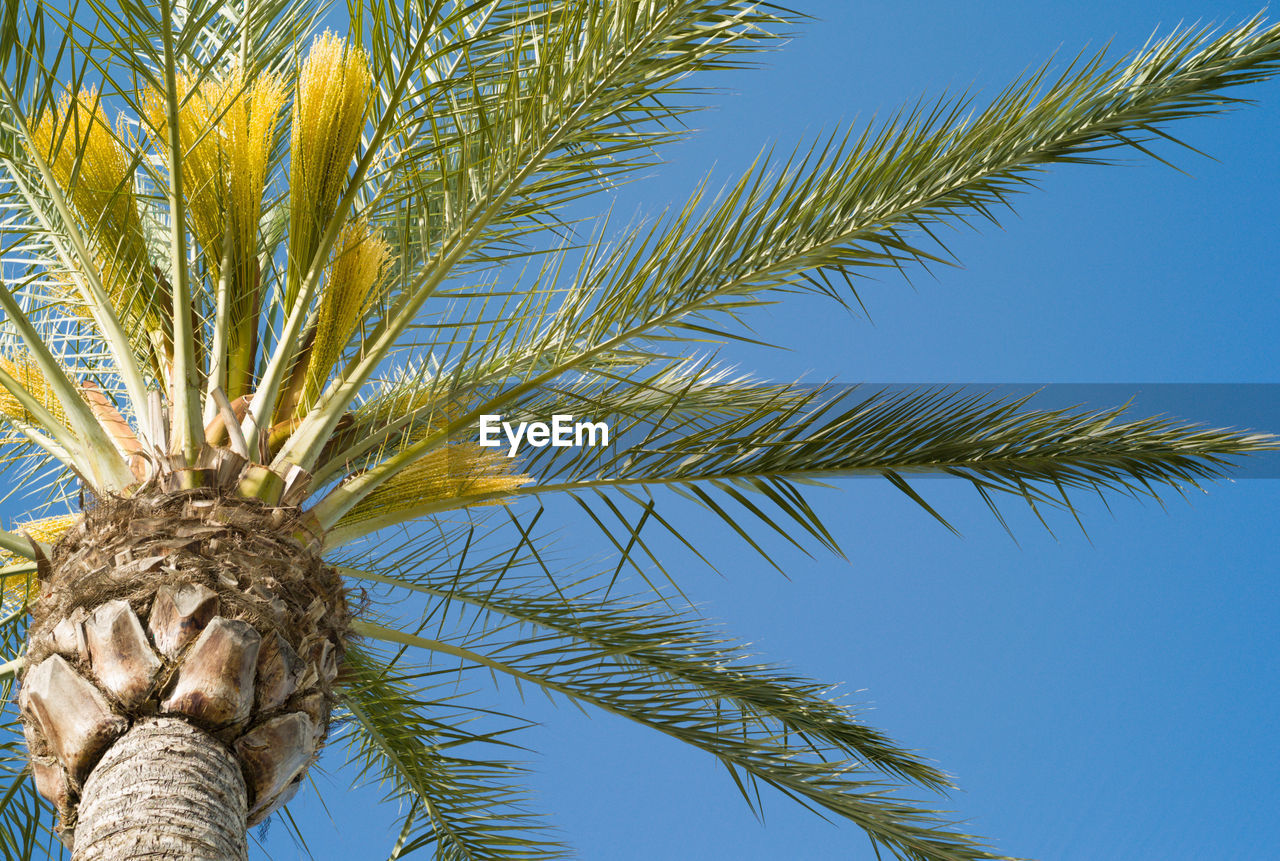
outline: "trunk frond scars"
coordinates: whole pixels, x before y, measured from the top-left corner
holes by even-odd
[[[19,698],[24,715],[33,726],[34,730],[46,739],[51,752],[63,766],[73,781],[82,781],[105,748],[128,727],[128,721],[114,714],[105,696],[90,682],[82,676],[61,656],[56,654],[47,658],[26,675]]]
[[[81,787],[109,747],[139,720],[159,715],[182,719],[213,737],[237,758],[249,797],[249,825],[259,822],[292,796],[326,738],[335,683],[348,634],[348,608],[338,575],[320,560],[317,543],[299,520],[299,511],[201,489],[100,501],[52,548],[52,573],[33,606],[29,660],[19,697],[38,790],[59,809],[64,839],[71,842]]]
[[[151,694],[163,665],[152,649],[138,619],[126,601],[114,600],[99,606],[82,624],[91,667],[100,685],[127,709],[135,709]]]
[[[219,728],[246,721],[250,715],[253,703],[255,672],[261,637],[247,622],[216,616],[195,641],[178,671],[171,695],[160,703],[162,712],[184,714],[204,725]]]
[[[171,660],[175,659],[186,645],[190,643],[212,619],[216,614],[219,606],[217,594],[212,590],[199,584],[187,583],[176,586],[164,583],[157,591],[150,616],[148,626],[156,647],[162,656]]]
[[[316,735],[314,723],[305,712],[297,711],[282,715],[264,722],[238,739],[233,746],[249,786],[258,800],[249,811],[250,819],[262,814],[265,808],[283,803],[293,796],[300,784],[295,778],[302,773],[314,756],[316,747]]]

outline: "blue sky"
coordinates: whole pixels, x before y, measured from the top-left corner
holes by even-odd
[[[1019,544],[1009,539],[971,490],[957,482],[933,481],[921,488],[964,535],[955,538],[887,484],[855,480],[815,498],[849,561],[773,548],[791,575],[787,581],[697,510],[679,509],[691,533],[711,548],[721,576],[673,548],[670,559],[686,592],[731,633],[806,675],[843,684],[849,700],[874,707],[867,719],[953,773],[964,790],[943,803],[1008,853],[1048,859],[1264,859],[1280,841],[1280,735],[1277,731],[1280,591],[1275,579],[1280,481],[1248,480],[1190,491],[1187,502],[1080,501],[1087,537],[1065,515],[1050,519],[1053,536],[1013,502],[1005,508]],[[726,354],[746,370],[770,379],[972,382],[1276,382],[1279,246],[1274,240],[1280,175],[1280,85],[1251,89],[1260,104],[1231,115],[1183,124],[1176,131],[1219,161],[1165,148],[1191,176],[1135,157],[1132,167],[1057,169],[999,230],[957,233],[950,242],[965,267],[867,282],[870,323],[818,299],[798,297],[753,321],[786,351],[738,348]],[[623,215],[680,203],[706,170],[727,181],[771,141],[784,147],[929,94],[973,88],[989,93],[1050,56],[1112,41],[1118,49],[1138,48],[1155,29],[1193,21],[1236,22],[1258,10],[1239,3],[819,2],[796,4],[819,19],[761,69],[714,80],[733,90],[693,121],[702,131],[650,179],[619,191],[612,205]],[[853,826],[828,824],[779,796],[766,797],[764,824],[756,821],[721,768],[704,755],[615,719],[529,699],[527,713],[541,724],[528,733],[536,804],[587,859],[683,859],[874,858],[865,838]],[[352,776],[333,756],[325,759],[328,813],[306,796],[293,806],[319,859],[384,857],[394,838],[392,811],[376,807],[377,788],[344,795]],[[282,829],[274,827],[266,844],[275,859],[299,856]],[[570,530],[584,526],[568,508],[551,508]]]

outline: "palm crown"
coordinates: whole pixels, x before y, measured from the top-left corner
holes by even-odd
[[[79,858],[94,764],[126,726],[159,709],[243,740],[305,712],[307,735],[288,767],[244,765],[249,821],[277,809],[325,739],[331,703],[352,717],[348,738],[366,766],[408,803],[398,854],[429,846],[446,858],[556,857],[560,852],[508,785],[509,765],[454,750],[505,744],[502,733],[471,730],[422,688],[425,677],[458,666],[487,670],[632,719],[716,755],[743,786],[759,780],[860,826],[900,858],[998,858],[939,814],[885,790],[903,782],[945,790],[947,777],[825,697],[824,687],[763,664],[651,593],[622,598],[611,589],[617,570],[649,553],[639,529],[615,514],[625,505],[702,553],[662,515],[656,490],[670,489],[704,504],[754,546],[759,527],[835,549],[835,540],[805,501],[805,485],[849,474],[881,475],[933,513],[903,476],[934,471],[966,477],[994,511],[996,493],[1069,508],[1073,489],[1148,492],[1222,474],[1232,456],[1273,446],[1268,437],[1099,413],[1031,410],[1026,404],[936,390],[894,394],[761,384],[689,355],[689,345],[748,337],[742,322],[751,308],[804,289],[855,302],[854,279],[877,269],[945,259],[935,226],[992,218],[1048,164],[1105,161],[1116,148],[1143,149],[1174,120],[1222,110],[1236,87],[1272,75],[1280,58],[1280,29],[1255,21],[1224,33],[1181,32],[1124,59],[1083,58],[1056,77],[1037,71],[976,110],[966,100],[919,105],[882,124],[838,134],[782,159],[769,157],[717,195],[699,187],[680,210],[622,230],[567,215],[652,162],[698,101],[689,74],[742,66],[791,25],[790,12],[740,0],[665,3],[367,2],[352,6],[349,37],[321,30],[323,4],[300,0],[89,3],[68,13],[34,2],[7,4],[0,95],[4,256],[0,380],[11,486],[44,497],[0,542],[11,561],[4,569],[8,679],[26,672],[24,711],[37,779],[15,758],[2,811],[18,855],[43,845],[41,793],[55,804]],[[305,578],[339,574],[349,598],[330,590],[304,630],[305,600],[273,627],[192,558],[221,559],[208,540],[139,590],[96,594],[123,607],[71,596],[94,551],[158,560],[109,535],[110,519],[129,499],[154,504],[155,519],[209,526],[209,516],[172,503],[230,499],[279,536],[265,567],[301,559]],[[211,589],[255,626],[253,656],[269,640],[317,670],[263,710],[261,656],[254,716],[221,721],[188,711],[179,695],[208,631],[166,652],[160,602],[182,606],[185,586]],[[616,546],[621,561],[600,577],[548,570],[532,530],[494,506],[549,493],[570,494]],[[574,413],[613,424],[613,446],[541,450],[519,460],[479,444],[477,422],[494,413],[514,421]],[[98,687],[118,728],[76,758],[47,706],[57,660]],[[93,637],[116,643],[145,618],[144,651],[158,662],[135,696],[110,682]],[[412,521],[392,550],[361,539]],[[98,521],[77,514],[77,499],[97,500]],[[302,703],[311,683],[324,708]]]

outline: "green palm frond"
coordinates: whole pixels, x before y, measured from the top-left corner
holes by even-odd
[[[430,254],[430,246],[463,221],[468,209],[491,198],[511,196],[503,185],[519,189],[486,244],[493,246],[526,233],[524,219],[545,217],[563,204],[654,162],[655,148],[682,136],[677,119],[696,107],[689,98],[698,92],[687,80],[688,73],[741,67],[751,55],[774,44],[788,14],[768,4],[723,0],[684,0],[665,4],[566,4],[558,8],[531,3],[477,4],[473,14],[454,23],[423,60],[421,102],[405,104],[408,148],[377,177],[379,213],[392,224],[405,212],[407,202],[429,207],[419,231],[404,234],[409,247],[398,249],[405,259]],[[410,52],[409,27],[398,21],[374,39],[374,69],[395,67]],[[400,18],[389,2],[370,4],[393,19]]]
[[[548,859],[565,857],[562,847],[545,837],[546,826],[524,809],[523,793],[511,784],[524,769],[504,762],[469,758],[484,747],[511,748],[503,736],[511,730],[477,733],[466,729],[466,710],[448,702],[433,702],[424,698],[423,689],[432,687],[432,671],[409,672],[401,668],[389,671],[384,658],[353,649],[346,657],[342,703],[354,720],[346,739],[363,777],[388,784],[387,799],[398,801],[409,810],[401,838],[391,857],[404,857],[419,849],[431,848],[438,859],[495,859]]]
[[[788,676],[779,668],[758,663],[743,647],[700,627],[692,616],[673,614],[662,600],[641,603],[623,598],[608,598],[605,587],[583,590],[583,584],[561,587],[549,596],[539,575],[510,576],[513,559],[493,568],[484,566],[438,579],[422,576],[407,559],[392,567],[384,557],[370,571],[347,567],[340,569],[345,577],[411,591],[477,613],[500,617],[531,630],[520,641],[550,643],[557,637],[563,638],[567,657],[574,649],[595,650],[598,656],[668,679],[660,688],[675,684],[700,691],[707,704],[734,715],[723,720],[740,728],[736,735],[763,733],[780,737],[790,735],[822,758],[855,759],[863,766],[934,789],[952,788],[951,780],[918,757],[899,748],[878,731],[859,722],[853,712],[828,700],[829,686]]]
[[[557,635],[536,637],[484,651],[415,635],[366,621],[353,624],[357,634],[395,644],[423,649],[444,658],[454,658],[466,666],[484,669],[632,720],[716,756],[739,779],[767,784],[794,798],[850,820],[865,830],[875,843],[903,858],[936,860],[1009,858],[989,851],[977,838],[950,830],[950,817],[894,795],[894,785],[867,771],[861,761],[818,761],[805,755],[785,732],[751,732],[753,722],[707,705],[705,691],[698,685],[673,683],[665,674],[610,656]]]
[[[968,479],[976,488],[1017,494],[1030,502],[1054,499],[1069,507],[1068,489],[1155,493],[1153,485],[1186,486],[1224,474],[1236,458],[1280,446],[1271,435],[1211,429],[1171,419],[1126,420],[1123,406],[1099,411],[1025,409],[1034,396],[1006,400],[939,387],[901,393],[864,393],[855,388],[830,396],[821,388],[793,396],[794,400],[722,423],[684,422],[653,429],[641,449],[620,452],[607,459],[581,458],[581,472],[564,463],[551,468],[555,476],[519,492],[537,493],[650,483],[692,484],[699,481],[802,480],[861,474],[946,474]],[[571,462],[580,450],[569,449]]]
[[[785,538],[790,531],[751,501],[758,498],[823,541],[826,532],[795,485],[858,475],[885,477],[936,517],[942,519],[903,478],[915,474],[942,474],[967,479],[991,505],[991,490],[1017,495],[1033,507],[1041,503],[1071,508],[1070,490],[1155,495],[1157,485],[1177,489],[1227,474],[1235,459],[1280,446],[1270,435],[1212,429],[1170,419],[1130,419],[1123,407],[1096,411],[1027,409],[1032,396],[1012,400],[939,387],[899,393],[761,387],[753,405],[736,386],[699,400],[699,410],[685,415],[670,409],[681,398],[679,387],[666,391],[666,403],[652,401],[658,388],[631,389],[643,411],[589,413],[601,419],[632,419],[615,425],[625,442],[606,448],[539,448],[515,466],[533,479],[528,484],[504,492],[513,496],[668,488],[696,499],[751,541],[724,502],[733,501]],[[319,503],[321,522],[332,528],[329,540],[334,546],[372,529],[452,506],[439,498],[421,497],[378,519],[347,518],[327,523]],[[580,392],[596,408],[617,405]]]
[[[702,337],[716,315],[731,321],[770,291],[816,285],[825,292],[828,274],[852,278],[863,269],[938,257],[908,235],[914,229],[927,241],[934,226],[988,215],[1047,164],[1103,160],[1107,150],[1138,145],[1170,121],[1220,111],[1234,100],[1221,91],[1272,75],[1280,58],[1280,28],[1255,23],[1220,36],[1197,31],[1171,37],[1139,54],[1112,64],[1097,55],[1042,88],[1043,71],[1011,87],[986,110],[966,117],[963,102],[916,110],[877,133],[851,134],[792,157],[775,176],[766,162],[743,178],[704,212],[699,194],[665,224],[637,230],[578,274],[558,307],[547,309],[545,325],[529,328],[531,340],[499,352],[485,375],[512,380],[502,394],[476,406],[439,433],[361,475],[343,491],[354,499],[459,428],[473,426],[480,414],[497,412],[531,390],[564,374],[590,372],[594,356],[659,337]],[[339,380],[295,434],[277,458],[312,465],[319,454],[318,439],[333,430],[355,391],[390,345],[386,335],[408,325],[408,318],[396,318],[370,335],[368,353]],[[444,273],[431,266],[423,288],[440,283]],[[417,311],[417,303],[398,304],[394,313]],[[553,357],[550,362],[529,363],[533,355]],[[339,510],[348,502],[335,500],[331,508]]]
[[[474,528],[444,527],[434,538],[411,540],[401,548],[344,556],[343,576],[378,591],[375,605],[401,606],[403,594],[426,599],[428,609],[417,629],[436,628],[431,638],[364,620],[357,628],[364,637],[428,653],[432,671],[446,672],[459,663],[628,718],[712,753],[745,785],[761,780],[804,802],[856,821],[903,858],[995,857],[970,838],[941,829],[945,819],[897,796],[885,778],[912,781],[935,791],[951,786],[949,779],[926,761],[861,722],[855,712],[830,700],[828,688],[761,662],[741,647],[660,599],[635,601],[609,595],[608,578],[589,577],[577,583],[559,582],[543,560],[549,549],[529,526],[518,526],[522,544],[509,552],[499,530],[479,532]]]

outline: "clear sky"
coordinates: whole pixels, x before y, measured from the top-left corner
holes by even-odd
[[[1088,538],[1065,515],[1050,519],[1052,536],[1013,500],[1006,506],[1015,544],[965,484],[931,480],[920,489],[964,534],[955,538],[885,483],[859,479],[815,498],[850,559],[815,558],[772,546],[791,574],[784,580],[704,513],[677,508],[724,572],[718,575],[674,547],[668,557],[686,592],[731,633],[808,676],[841,683],[851,701],[872,705],[868,720],[953,773],[964,790],[943,803],[1010,854],[1057,859],[1265,859],[1280,845],[1279,592],[1276,575],[1280,480],[1225,481],[1166,503],[1080,500]],[[1133,167],[1057,169],[999,230],[954,235],[951,245],[965,267],[868,282],[864,291],[872,323],[818,299],[799,298],[755,318],[759,330],[788,351],[737,349],[727,356],[767,379],[971,382],[1276,382],[1280,192],[1280,84],[1251,88],[1259,106],[1178,127],[1178,134],[1219,161],[1165,147],[1190,176],[1135,157]],[[764,143],[792,144],[929,94],[973,88],[989,93],[1051,55],[1106,43],[1127,50],[1180,22],[1238,22],[1258,9],[1239,2],[815,2],[794,4],[818,18],[761,69],[724,78],[720,107],[693,118],[702,131],[650,179],[618,192],[613,205],[623,215],[680,203],[707,169],[724,181],[746,167]],[[510,691],[494,700],[541,723],[527,734],[535,803],[587,859],[869,859],[875,856],[856,827],[826,823],[778,795],[766,796],[763,825],[755,820],[722,768],[705,755],[610,717],[530,698],[526,709]],[[377,807],[378,788],[346,794],[352,776],[338,750],[323,760],[327,813],[306,792],[293,806],[316,859],[384,858],[394,840],[393,811]],[[551,508],[567,529],[562,541],[592,547],[587,525],[567,507]],[[274,859],[305,857],[274,824],[264,842]]]

